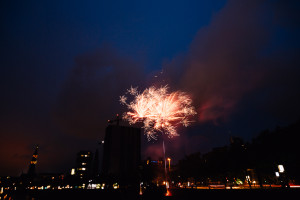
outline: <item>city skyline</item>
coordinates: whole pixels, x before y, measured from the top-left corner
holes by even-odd
[[[75,155],[79,150],[96,150],[99,141],[103,140],[108,120],[114,119],[116,115],[124,113],[125,109],[119,102],[119,98],[131,87],[138,87],[141,91],[151,86],[168,86],[171,92],[179,90],[190,94],[197,114],[191,126],[177,129],[180,136],[165,140],[169,155],[175,163],[186,155],[196,152],[209,152],[215,147],[227,145],[231,136],[239,137],[249,142],[265,129],[275,130],[277,126],[287,126],[299,120],[300,106],[299,57],[299,3],[295,1],[251,1],[223,0],[206,2],[200,1],[102,2],[94,1],[83,4],[78,1],[67,2],[53,1],[49,3],[43,2],[21,2],[17,4],[10,1],[1,1],[0,6],[0,22],[2,29],[0,36],[1,99],[0,106],[0,176],[17,176],[26,171],[31,158],[34,145],[40,144],[39,153],[38,170],[42,172],[64,172],[74,165]],[[161,157],[161,135],[156,142],[148,142],[146,136],[142,135],[142,158],[149,156],[156,158]]]

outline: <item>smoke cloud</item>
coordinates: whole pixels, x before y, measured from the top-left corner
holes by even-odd
[[[283,22],[289,20],[293,14],[285,15],[283,9],[286,7],[282,1],[275,2],[271,4],[267,4],[261,1],[229,1],[225,7],[213,18],[209,26],[203,28],[199,31],[191,44],[189,52],[183,56],[174,58],[171,62],[164,64],[164,79],[169,81],[174,87],[190,92],[193,96],[198,112],[198,119],[200,123],[212,122],[218,124],[228,120],[232,114],[236,112],[242,100],[247,96],[252,95],[253,98],[266,90],[273,91],[279,88],[276,79],[281,81],[281,87],[280,94],[286,92],[299,99],[299,93],[294,87],[300,85],[293,74],[300,72],[294,66],[300,60],[295,58],[294,49],[288,49],[288,53],[282,54],[278,50],[282,47],[273,48],[276,42],[276,31]],[[280,103],[271,98],[279,96],[274,94],[270,94],[259,107],[263,107],[269,105],[269,101]],[[293,79],[288,81],[283,80],[282,74]],[[290,22],[292,28],[295,29],[295,23]],[[283,62],[282,57],[286,62],[284,67],[282,67]],[[253,104],[257,102],[251,102],[252,106],[258,106]],[[281,9],[277,5],[281,4]]]
[[[163,64],[162,71],[154,72],[147,76],[140,64],[135,62],[111,48],[106,46],[96,51],[80,55],[75,60],[76,64],[65,84],[60,94],[55,114],[55,118],[61,129],[66,133],[90,138],[103,137],[107,120],[113,118],[115,113],[122,113],[124,108],[119,105],[118,99],[131,85],[143,88],[144,86],[169,84],[171,90],[181,90],[191,94],[198,114],[196,123],[218,125],[223,124],[231,120],[234,115],[241,116],[247,120],[257,118],[247,116],[247,110],[257,110],[251,114],[258,116],[275,116],[282,120],[296,120],[299,116],[300,106],[296,103],[300,101],[300,95],[298,89],[300,85],[297,75],[299,71],[299,54],[297,50],[298,46],[293,44],[293,38],[296,39],[299,32],[299,26],[296,21],[297,12],[292,10],[292,14],[286,11],[291,8],[283,1],[266,2],[258,1],[236,1],[230,0],[221,11],[214,15],[209,25],[199,30],[192,42],[188,51]],[[181,142],[169,143],[169,148],[189,153],[200,146],[204,146],[203,141],[211,145],[215,144],[207,133],[196,137],[199,132],[194,130],[191,136],[181,136]],[[145,155],[161,156],[161,152],[157,150],[157,145],[145,147]],[[229,134],[218,135],[217,131],[225,131],[211,128],[211,137],[222,137],[225,142]],[[282,42],[279,41],[282,29],[289,38]],[[188,144],[196,138],[200,141],[192,149]],[[254,123],[249,121],[245,124]],[[182,147],[183,143],[187,147]]]
[[[118,113],[123,111],[118,101],[120,95],[124,93],[131,85],[140,85],[141,81],[144,76],[142,67],[132,60],[124,56],[123,56],[114,49],[106,45],[96,51],[77,56],[75,60],[76,64],[65,84],[59,96],[55,116],[56,121],[64,132],[69,134],[91,138],[104,138],[104,132],[108,120],[114,117]]]

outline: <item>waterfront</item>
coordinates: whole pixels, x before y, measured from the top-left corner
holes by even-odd
[[[178,188],[170,190],[170,196],[165,196],[162,191],[156,190],[150,191],[140,196],[137,191],[129,190],[121,190],[123,189],[115,190],[32,190],[14,191],[10,191],[5,195],[1,196],[1,199],[22,200],[39,200],[62,199],[70,199],[74,200],[78,199],[125,199],[183,199],[197,199],[201,197],[209,198],[214,199],[222,197],[223,198],[240,199],[245,198],[258,199],[262,197],[274,198],[285,197],[294,197],[300,194],[300,188],[295,188],[285,189],[279,188],[257,189],[191,189]]]

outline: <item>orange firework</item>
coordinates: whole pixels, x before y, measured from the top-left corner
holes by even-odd
[[[175,126],[181,124],[184,126],[188,126],[191,122],[189,119],[190,116],[196,114],[194,107],[192,105],[192,100],[186,93],[178,91],[170,93],[170,95],[167,91],[168,87],[166,86],[158,88],[152,87],[145,89],[142,93],[138,92],[137,88],[131,88],[126,92],[134,97],[133,101],[128,104],[126,95],[120,96],[120,103],[126,105],[130,111],[126,113],[124,113],[123,118],[129,121],[130,124],[134,124],[138,122],[143,122],[143,127],[148,138],[147,140],[156,139],[157,132],[162,132],[168,135],[169,137],[178,136]]]

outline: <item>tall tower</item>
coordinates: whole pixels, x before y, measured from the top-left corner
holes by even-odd
[[[31,160],[30,163],[28,171],[28,173],[27,173],[29,177],[32,177],[36,175],[36,170],[35,170],[37,162],[38,154],[38,146],[37,144]]]
[[[119,183],[124,185],[129,184],[135,184],[138,180],[138,168],[140,163],[141,139],[141,129],[133,127],[125,126],[121,126],[117,124],[117,125],[110,124],[106,129],[104,146],[103,165],[102,169],[105,176],[109,176],[117,178]]]

